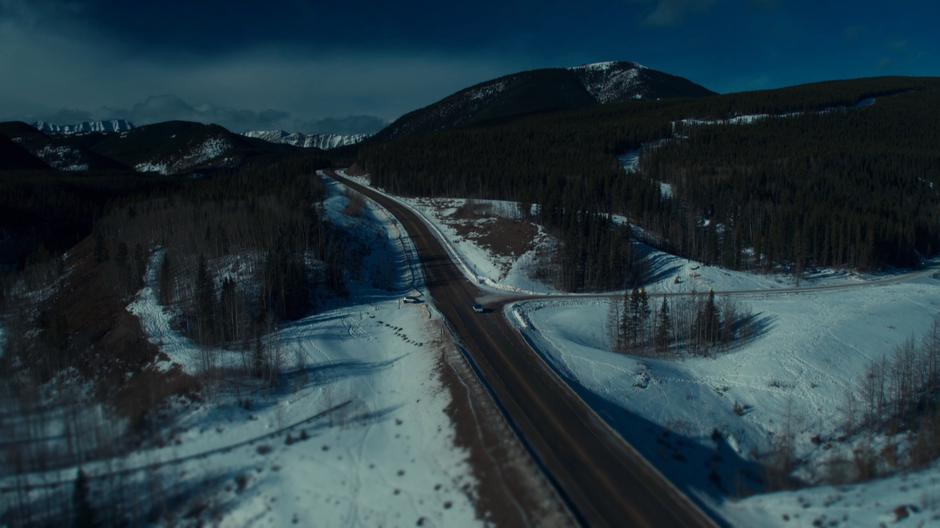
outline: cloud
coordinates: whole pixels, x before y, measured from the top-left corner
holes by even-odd
[[[82,114],[109,118],[108,112],[126,112],[129,118],[141,122],[174,118],[217,122],[235,130],[273,127],[291,129],[332,126],[356,128],[349,123],[316,121],[335,116],[376,116],[375,120],[391,120],[408,111],[424,106],[467,86],[524,68],[525,61],[465,53],[418,50],[341,50],[313,52],[275,43],[254,43],[251,47],[206,55],[199,52],[168,54],[121,43],[95,33],[92,27],[77,25],[58,30],[60,22],[50,22],[51,18],[67,19],[68,9],[33,8],[31,3],[12,0],[0,0],[0,71],[8,82],[0,83],[0,119],[35,119],[41,117],[73,121]],[[152,96],[171,93],[173,97]]]
[[[319,132],[329,132],[343,134],[362,134],[360,133],[372,134],[382,129],[388,122],[375,116],[359,115],[338,118],[334,117],[315,120],[306,123],[302,123],[296,128],[298,130],[310,133]]]
[[[257,111],[216,106],[209,104],[193,105],[174,95],[162,95],[149,97],[125,109],[103,107],[99,112],[100,117],[123,118],[138,124],[143,124],[169,120],[184,120],[219,124],[237,131],[277,128],[285,124],[290,117],[289,113],[272,109]]]
[[[652,5],[652,9],[643,17],[643,23],[650,26],[659,27],[668,27],[677,25],[689,15],[705,11],[715,3],[715,0],[631,0],[632,3],[650,5]]]

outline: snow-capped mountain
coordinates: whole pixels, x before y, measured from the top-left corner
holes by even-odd
[[[579,108],[597,104],[618,103],[639,100],[707,96],[715,93],[686,79],[648,68],[634,62],[622,61],[610,61],[565,68],[540,69],[512,74],[464,89],[424,108],[412,112],[398,119],[375,136],[385,139],[427,133],[525,114]]]
[[[32,124],[38,130],[47,134],[58,135],[79,135],[93,133],[112,133],[129,131],[134,128],[134,125],[128,121],[123,119],[115,119],[113,120],[88,121],[75,124],[65,125],[51,123],[43,121],[37,121]]]
[[[247,137],[264,140],[273,143],[286,144],[298,147],[308,148],[329,149],[356,144],[368,138],[369,134],[331,134],[325,133],[307,134],[299,132],[288,132],[281,130],[258,130],[245,132],[243,135]]]
[[[627,100],[648,98],[651,92],[649,80],[644,74],[646,67],[636,63],[611,61],[583,65],[569,68],[567,69],[577,74],[585,88],[594,98],[599,103],[623,102]]]

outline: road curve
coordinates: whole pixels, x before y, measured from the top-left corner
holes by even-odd
[[[332,172],[337,180],[381,204],[402,223],[413,241],[423,268],[427,287],[436,307],[444,316],[486,385],[507,417],[581,523],[591,526],[682,527],[715,526],[714,522],[620,437],[546,365],[502,315],[501,311],[478,314],[470,310],[476,299],[484,293],[465,278],[439,240],[416,214],[389,197]]]

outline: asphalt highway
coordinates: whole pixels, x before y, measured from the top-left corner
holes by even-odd
[[[505,318],[501,309],[476,314],[471,306],[486,294],[465,278],[442,244],[417,215],[394,200],[346,178],[333,174],[342,183],[378,202],[396,217],[406,229],[416,248],[424,273],[426,284],[435,306],[444,316],[478,373],[517,432],[566,501],[573,514],[582,524],[590,526],[684,527],[715,526],[714,522],[606,424],[539,356]]]

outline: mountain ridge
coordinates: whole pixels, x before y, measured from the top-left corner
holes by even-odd
[[[52,135],[79,135],[95,133],[114,133],[125,132],[131,130],[136,127],[131,122],[125,119],[112,119],[110,120],[98,120],[84,121],[79,123],[66,125],[58,124],[45,121],[36,121],[30,124],[41,132]]]
[[[514,73],[479,83],[456,92],[432,104],[405,114],[375,135],[375,139],[391,139],[434,132],[523,114],[571,109],[609,103],[621,103],[638,100],[708,96],[716,93],[687,79],[648,68],[635,62],[623,61],[608,61],[564,68],[545,68]]]
[[[281,130],[253,130],[242,133],[246,137],[263,140],[272,143],[289,145],[304,148],[314,148],[325,150],[357,144],[368,138],[370,134],[352,134],[318,133],[288,132]]]

